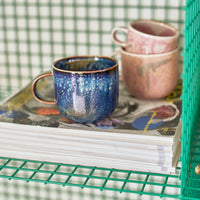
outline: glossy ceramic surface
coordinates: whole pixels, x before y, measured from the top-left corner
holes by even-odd
[[[55,101],[61,114],[67,118],[76,122],[81,123],[89,123],[97,121],[109,116],[113,112],[117,105],[118,101],[119,90],[118,71],[118,65],[117,61],[109,57],[85,56],[76,57],[66,58],[59,60],[53,63],[53,74],[55,93]]]
[[[141,54],[157,54],[169,52],[176,49],[178,45],[179,32],[176,28],[168,24],[157,21],[149,20],[135,20],[129,24],[128,28],[124,27],[116,27],[114,30],[113,28],[112,37],[115,43],[119,44],[123,47],[124,47],[126,51],[130,53]],[[120,31],[123,32],[127,35],[126,41],[124,42],[121,41],[116,37],[116,33]]]
[[[122,70],[123,80],[126,88],[129,93],[136,97],[143,99],[159,99],[168,95],[174,90],[178,82],[179,74],[179,50],[177,49],[168,53],[161,54],[155,55],[145,55],[133,54],[126,52],[122,47],[121,50]]]

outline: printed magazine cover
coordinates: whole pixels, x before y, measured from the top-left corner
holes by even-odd
[[[78,124],[62,116],[59,112],[56,106],[41,104],[32,97],[31,84],[2,102],[0,105],[0,114],[1,156],[56,162],[61,162],[73,164],[86,165],[144,171],[166,173],[174,173],[180,154],[180,146],[181,124],[180,120],[181,112],[181,101],[180,97],[182,90],[182,82],[180,81],[175,91],[165,99],[148,101],[136,99],[127,92],[124,87],[123,82],[120,82],[119,102],[117,107],[110,117],[91,124]],[[54,97],[53,78],[46,78],[38,81],[38,90],[45,99],[52,100]]]
[[[120,82],[119,102],[117,107],[110,117],[91,124],[78,124],[62,116],[56,106],[43,104],[38,102],[33,98],[31,90],[31,84],[30,84],[16,94],[2,102],[0,106],[0,122],[5,122],[28,125],[36,126],[60,128],[65,128],[108,132],[115,132],[126,133],[150,136],[159,136],[167,138],[174,137],[180,120],[181,112],[181,100],[180,98],[182,90],[182,82],[180,80],[175,90],[167,97],[161,100],[142,100],[135,98],[128,93],[125,89],[122,82]],[[53,99],[54,97],[53,80],[50,78],[45,78],[38,83],[38,89],[44,98]]]

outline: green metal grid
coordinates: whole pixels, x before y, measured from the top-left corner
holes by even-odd
[[[74,186],[82,188],[89,188],[98,189],[102,191],[105,190],[129,193],[133,193],[141,195],[159,196],[160,198],[164,197],[173,198],[179,198],[180,185],[180,181],[178,179],[179,175],[172,175],[141,172],[124,170],[102,168],[85,166],[73,165],[57,163],[44,162],[28,160],[17,159],[0,157],[0,178],[6,178],[10,180],[14,179],[21,180],[28,182],[35,182],[47,184],[53,184],[65,186]],[[171,194],[171,189],[176,190],[176,194]],[[153,191],[153,187],[157,187],[157,191]],[[181,170],[179,168],[177,172]],[[138,186],[136,188],[134,184]]]
[[[185,22],[184,39],[184,46],[185,46],[183,54],[184,59],[183,82],[183,95],[182,93],[183,101],[183,108],[182,119],[183,123],[182,144],[182,168],[181,175],[182,199],[199,199],[200,195],[200,176],[195,174],[195,169],[196,165],[200,164],[200,158],[199,149],[200,145],[199,141],[200,131],[200,115],[199,117],[200,106],[200,56],[199,50],[200,44],[200,33],[199,35],[200,27],[199,23],[200,19],[200,1],[188,0],[185,8],[186,12]]]

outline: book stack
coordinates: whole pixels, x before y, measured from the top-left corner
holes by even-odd
[[[38,102],[33,98],[31,90],[31,83],[26,87],[4,101],[0,105],[0,136],[1,140],[0,147],[0,156],[24,159],[54,162],[120,169],[139,171],[162,173],[175,173],[177,163],[179,159],[181,144],[180,140],[181,132],[181,123],[180,119],[181,113],[181,101],[180,97],[182,89],[182,83],[180,81],[175,91],[167,97],[161,100],[140,100],[130,96],[124,88],[123,82],[120,82],[119,102],[117,107],[110,117],[91,124],[78,124],[63,117],[59,112],[56,106],[52,105],[46,105]],[[38,84],[38,91],[46,98],[53,99],[53,80],[44,77]]]

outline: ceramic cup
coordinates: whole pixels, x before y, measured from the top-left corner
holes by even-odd
[[[138,98],[143,99],[159,99],[164,97],[170,94],[176,87],[178,82],[179,74],[179,50],[178,48],[172,51],[167,53],[151,55],[147,55],[135,54],[129,53],[122,48],[121,48],[120,52],[121,56],[122,68],[122,75],[125,87],[129,93]]]
[[[112,34],[112,38],[114,42],[125,48],[126,51],[130,53],[141,54],[157,54],[169,52],[176,49],[178,45],[179,32],[176,28],[168,24],[157,21],[147,20],[138,20],[131,22],[128,26],[128,28],[124,27],[117,27],[113,29]],[[121,41],[117,38],[117,32],[123,32],[127,35],[126,40],[125,42]]]
[[[32,92],[35,99],[42,103],[49,104],[56,104],[61,114],[67,118],[74,121],[78,123],[91,123],[105,118],[111,114],[117,106],[118,102],[119,89],[118,70],[118,64],[116,60],[111,57],[91,56],[78,56],[72,57],[64,58],[54,62],[52,65],[53,73],[49,73],[43,74],[39,76],[33,81],[32,86]],[[54,81],[55,99],[54,101],[48,101],[44,99],[40,95],[37,90],[37,82],[42,78],[46,77],[48,76],[53,76]]]

